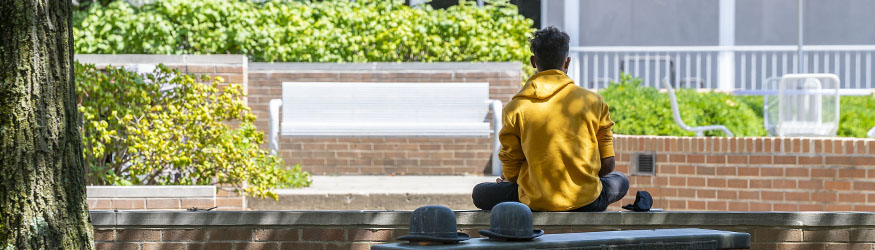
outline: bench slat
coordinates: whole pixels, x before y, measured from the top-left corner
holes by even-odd
[[[301,135],[316,136],[401,136],[405,135],[438,136],[488,136],[491,132],[487,118],[489,107],[488,97],[489,89],[488,83],[337,83],[315,82],[284,82],[283,87],[283,98],[281,134],[287,136]]]
[[[430,124],[422,123],[357,123],[348,125],[335,123],[320,123],[316,122],[308,123],[296,123],[284,123],[283,132],[284,135],[310,135],[317,136],[322,135],[355,136],[403,136],[408,135],[431,136],[488,136],[491,130],[488,123],[434,123]]]

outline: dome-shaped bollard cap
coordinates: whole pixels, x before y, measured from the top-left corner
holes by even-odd
[[[531,209],[524,204],[517,202],[502,202],[497,205],[491,210],[490,225],[490,230],[480,230],[479,233],[492,239],[505,240],[531,240],[544,234],[544,230],[539,230],[533,229],[533,221]]]
[[[443,206],[423,206],[413,211],[410,218],[409,235],[401,236],[396,239],[400,240],[404,240],[412,242],[430,242],[453,243],[470,239],[470,236],[464,233],[457,232],[456,217],[452,210]]]

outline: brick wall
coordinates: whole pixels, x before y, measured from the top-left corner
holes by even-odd
[[[210,228],[138,229],[95,229],[96,250],[136,249],[241,250],[331,250],[335,249],[368,250],[374,245],[393,242],[398,236],[407,235],[409,231],[405,228],[331,227],[298,227],[270,228],[236,227],[214,227]],[[875,249],[875,229],[837,228],[816,228],[808,229],[788,227],[760,227],[702,226],[698,228],[751,233],[752,249],[761,250],[804,250]],[[641,226],[635,227],[597,226],[575,227],[552,226],[540,228],[549,234],[625,230],[656,229],[669,227],[653,227]],[[475,238],[480,238],[478,231],[487,227],[465,228],[461,230]]]
[[[271,249],[311,250],[336,249],[370,249],[371,245],[392,241],[396,237],[407,234],[407,229],[365,228],[323,228],[317,227],[301,228],[290,227],[274,228],[232,227],[213,227],[209,228],[138,229],[95,229],[95,242],[97,250],[122,249],[176,249],[233,250],[256,249],[266,250]]]
[[[491,138],[487,137],[326,137],[280,137],[280,155],[288,164],[301,163],[303,169],[314,174],[363,174],[367,175],[404,174],[431,174],[444,175],[483,174],[490,171]],[[259,129],[266,132],[269,119],[268,102],[272,99],[281,99],[281,83],[297,81],[314,82],[488,82],[490,86],[490,98],[507,103],[521,86],[521,66],[517,63],[400,63],[334,64],[312,63],[253,63],[249,69],[249,105],[258,118],[256,124]]]
[[[400,175],[409,174],[450,175],[473,174],[481,175],[491,170],[490,163],[492,138],[486,137],[435,137],[429,138],[395,137],[280,137],[280,155],[288,163],[301,163],[304,170],[320,175],[347,174],[383,175],[392,174]]]
[[[121,212],[117,213],[117,225],[106,225],[100,216],[95,216],[95,240],[97,249],[263,249],[327,250],[332,249],[369,249],[374,245],[393,241],[396,237],[408,234],[409,212],[312,212],[301,211],[297,212],[265,212],[259,215],[243,215],[232,212],[212,214],[184,212],[173,214],[165,213],[160,215],[198,225],[182,225],[185,223],[167,223],[173,225],[158,225]],[[545,229],[547,234],[615,230],[671,228],[700,228],[751,233],[752,249],[779,250],[875,249],[875,226],[872,214],[835,213],[655,213],[587,213],[585,217],[578,213],[534,213],[535,228]],[[476,238],[481,237],[476,231],[488,228],[489,214],[485,212],[457,212],[457,222],[460,230]],[[236,221],[237,225],[231,225],[230,221]]]
[[[638,136],[618,136],[614,137],[617,156],[617,170],[629,173],[635,166],[630,166],[632,157],[639,153],[654,153],[656,157],[655,174],[651,176],[646,175],[630,176],[631,186],[630,194],[621,203],[626,204],[634,201],[635,190],[647,190],[654,196],[655,202],[654,206],[668,210],[760,211],[875,211],[875,140],[848,138],[714,138]],[[611,209],[619,209],[618,203]]]

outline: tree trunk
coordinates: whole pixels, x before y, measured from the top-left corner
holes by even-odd
[[[85,192],[85,181],[80,130],[81,120],[77,107],[77,100],[73,76],[72,7],[70,0],[1,0],[0,5],[0,224],[0,249],[94,249],[93,239]]]

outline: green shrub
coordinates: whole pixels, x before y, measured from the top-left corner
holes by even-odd
[[[869,95],[871,96],[843,96],[840,100],[840,119],[839,123],[838,136],[847,137],[867,137],[866,134],[872,127],[875,127],[875,96]]]
[[[620,82],[614,83],[600,92],[610,107],[611,116],[615,124],[613,131],[618,134],[639,135],[696,136],[694,132],[684,130],[674,123],[668,94],[653,88],[641,86],[641,79],[623,74]],[[733,95],[713,92],[702,93],[687,89],[678,89],[676,93],[681,117],[688,126],[724,125],[737,136],[762,136],[767,135],[762,125],[763,120],[745,100]],[[723,136],[723,131],[706,131],[705,136]]]
[[[398,62],[509,61],[528,62],[528,40],[532,31],[532,21],[518,14],[517,8],[506,0],[489,1],[485,7],[477,7],[475,1],[463,1],[458,5],[442,10],[435,10],[428,6],[412,7],[405,5],[403,0],[383,0],[269,1],[262,3],[247,1],[201,0],[158,0],[138,8],[119,0],[106,6],[95,4],[83,13],[78,13],[74,25],[75,53],[92,54],[247,54],[253,61],[266,62]]]
[[[83,155],[89,171],[88,179],[91,184],[116,185],[194,185],[233,184],[247,194],[258,197],[277,197],[271,190],[276,187],[297,187],[310,185],[309,174],[300,170],[299,166],[286,170],[281,159],[259,148],[264,136],[252,123],[255,117],[244,104],[242,87],[234,83],[219,89],[223,79],[204,78],[202,83],[197,83],[191,76],[160,66],[151,74],[140,75],[110,66],[101,71],[92,65],[77,64],[75,68],[79,108],[83,116]],[[235,127],[228,126],[229,122],[235,123]]]
[[[654,88],[640,86],[642,80],[623,74],[620,82],[614,83],[600,92],[610,107],[611,116],[615,123],[614,132],[618,134],[638,135],[694,136],[695,133],[683,130],[674,123],[668,95]],[[712,92],[699,92],[687,89],[676,90],[680,110],[685,123],[690,126],[725,125],[737,136],[767,136],[763,126],[763,96],[735,96],[728,94]],[[868,130],[875,126],[875,98],[871,96],[842,96],[841,101],[840,121],[837,135],[843,137],[865,137]],[[709,136],[724,135],[719,130],[704,133]]]
[[[840,110],[839,127],[837,132],[837,136],[842,137],[850,137],[865,138],[868,130],[875,126],[875,96],[842,96],[840,99]],[[756,111],[758,116],[762,118],[763,108],[763,96],[742,96],[743,100],[749,104]]]

